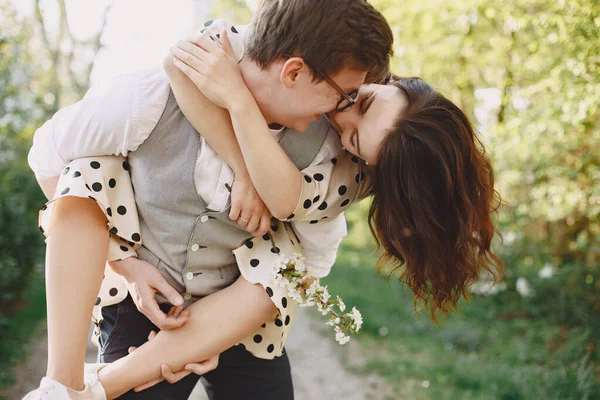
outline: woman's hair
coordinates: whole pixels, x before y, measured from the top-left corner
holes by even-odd
[[[432,319],[437,322],[437,315],[455,310],[460,297],[470,298],[470,287],[482,273],[491,273],[496,281],[503,277],[503,263],[492,251],[490,246],[495,233],[499,233],[492,218],[500,204],[500,196],[494,189],[494,175],[491,161],[466,115],[455,105],[419,78],[394,78],[389,81],[406,95],[408,103],[379,149],[371,187],[373,199],[369,214],[369,225],[378,245],[384,251],[378,262],[378,270],[387,265],[391,267],[390,275],[399,268],[403,267],[400,280],[408,285],[415,294],[415,308],[420,304],[425,305]]]

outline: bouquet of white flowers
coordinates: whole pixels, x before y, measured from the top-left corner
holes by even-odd
[[[318,279],[312,282],[305,267],[303,254],[294,253],[291,257],[280,254],[275,264],[273,275],[276,284],[282,287],[287,287],[288,295],[298,303],[300,307],[307,307],[316,305],[318,310],[324,315],[331,314],[326,325],[333,326],[336,341],[342,345],[346,343],[350,340],[349,333],[357,334],[361,327],[363,322],[361,313],[353,306],[351,312],[343,314],[346,308],[345,304],[341,298],[337,296],[335,301],[330,300],[330,295],[326,287],[321,286]],[[339,308],[340,314],[333,310],[335,305]]]

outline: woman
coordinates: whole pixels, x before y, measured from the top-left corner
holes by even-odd
[[[493,168],[482,144],[466,115],[456,106],[421,79],[392,77],[382,84],[365,85],[361,88],[356,105],[344,111],[329,114],[330,121],[350,155],[342,155],[327,166],[314,166],[298,172],[282,154],[274,152],[269,162],[278,166],[265,175],[261,155],[274,141],[245,85],[234,60],[225,55],[234,51],[224,30],[220,35],[225,51],[204,36],[193,42],[180,41],[172,50],[175,66],[189,77],[208,98],[228,109],[249,171],[255,187],[270,210],[283,215],[293,209],[290,220],[300,220],[310,213],[313,222],[331,214],[332,209],[344,210],[352,201],[340,194],[366,180],[365,191],[359,194],[359,199],[372,194],[373,200],[369,213],[369,222],[373,235],[384,251],[379,261],[379,266],[390,265],[394,270],[405,266],[401,278],[415,293],[415,302],[424,301],[434,321],[437,313],[447,313],[453,310],[461,296],[469,297],[468,287],[479,278],[482,268],[500,279],[504,267],[489,246],[496,231],[491,216],[501,202],[494,186]],[[175,91],[178,86],[187,91],[177,99],[183,111],[195,127],[202,124],[187,106],[196,95],[174,79],[171,72],[170,78]],[[297,186],[289,185],[286,192],[272,190],[272,181],[302,183]],[[360,157],[368,168],[361,168]],[[311,201],[318,196],[320,201]]]
[[[298,171],[283,157],[269,161],[278,167],[265,172],[260,159],[266,146],[277,145],[251,96],[243,84],[235,61],[224,56],[221,49],[201,40],[202,49],[181,43],[181,50],[196,57],[199,62],[175,49],[173,53],[186,63],[176,60],[175,65],[190,77],[210,99],[228,110],[249,172],[257,190],[272,213],[292,221],[308,218],[312,221],[333,217],[354,201],[371,194],[373,198],[369,219],[372,231],[384,251],[380,264],[390,263],[395,269],[404,266],[402,278],[415,293],[415,301],[426,301],[432,317],[453,310],[462,294],[468,298],[468,288],[483,271],[490,271],[498,278],[502,272],[501,263],[489,247],[495,231],[490,214],[496,207],[491,165],[468,120],[458,108],[419,79],[393,79],[385,85],[369,85],[362,88],[356,105],[346,111],[330,115],[332,125],[339,133],[344,146],[351,154],[342,153],[329,162]],[[227,337],[204,337],[199,345],[198,331],[210,324],[213,305],[225,301],[244,302],[235,298],[235,290],[227,288],[188,307],[190,320],[180,329],[162,332],[130,355],[98,370],[98,378],[108,398],[116,397],[130,389],[157,378],[158,365],[167,364],[178,370],[187,363],[207,358],[236,343],[251,332],[232,331]],[[171,71],[172,85],[181,108],[193,125],[200,131],[202,121],[195,121],[188,107],[200,93],[181,86]],[[90,200],[85,205],[97,217],[94,230],[100,240],[106,233],[106,222]],[[210,56],[216,56],[218,76],[207,74],[200,63],[211,63]],[[271,189],[273,172],[290,187]],[[237,252],[241,270],[245,269],[243,253],[251,247],[243,245]],[[99,286],[102,276],[86,289],[92,291]],[[224,47],[229,49],[226,33],[222,32]],[[106,254],[108,244],[94,256]],[[257,329],[265,320],[252,321]],[[223,141],[234,136],[223,134]]]

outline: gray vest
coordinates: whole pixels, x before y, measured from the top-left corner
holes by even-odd
[[[137,252],[140,258],[156,266],[168,282],[188,300],[208,295],[229,286],[240,275],[232,251],[242,245],[251,235],[228,217],[229,211],[219,212],[209,211],[197,192],[194,176],[195,167],[202,141],[200,136],[181,112],[171,91],[164,111],[157,125],[146,141],[135,151],[128,155],[130,170],[140,221],[140,227],[143,245]],[[303,169],[309,166],[323,144],[327,135],[329,124],[322,118],[311,125],[308,131],[300,133],[287,129],[281,134],[280,144],[298,168]],[[166,301],[159,296],[159,301]]]

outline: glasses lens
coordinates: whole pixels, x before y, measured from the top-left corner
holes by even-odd
[[[349,108],[356,103],[359,96],[359,90],[355,90],[347,94],[347,99],[344,95],[336,107],[336,111],[339,112],[343,111]],[[348,101],[348,98],[352,100],[350,101],[349,99]]]

